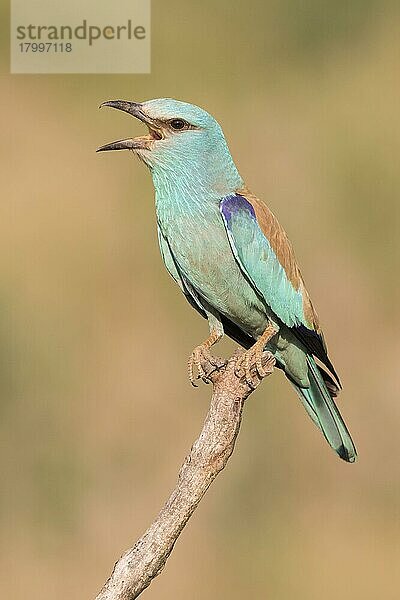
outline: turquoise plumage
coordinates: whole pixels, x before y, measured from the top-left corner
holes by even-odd
[[[301,290],[296,290],[290,281],[283,267],[278,260],[270,243],[259,226],[253,207],[242,195],[234,195],[223,199],[220,206],[220,210],[225,223],[232,251],[242,270],[251,281],[260,296],[268,299],[268,305],[284,324],[290,327],[302,324],[307,325],[304,314],[303,301]]]
[[[250,385],[252,381],[250,366],[254,363],[260,376],[264,374],[261,359],[264,349],[271,351],[301,399],[309,415],[321,430],[331,447],[346,461],[353,462],[356,457],[356,450],[334,400],[340,389],[339,379],[329,359],[317,315],[308,294],[291,245],[283,229],[266,205],[248,190],[238,172],[230,153],[221,128],[215,119],[205,111],[193,105],[170,99],[159,99],[140,103],[121,101],[110,101],[103,104],[124,111],[143,121],[148,127],[149,135],[117,141],[101,147],[98,151],[130,149],[150,168],[155,188],[158,234],[161,253],[167,269],[194,308],[209,321],[210,336],[194,350],[189,361],[189,377],[194,384],[194,368],[198,369],[199,377],[206,378],[201,366],[202,358],[212,359],[210,348],[226,333],[246,349],[238,367],[243,367]]]

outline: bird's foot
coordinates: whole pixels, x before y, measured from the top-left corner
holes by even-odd
[[[270,352],[266,363],[263,359],[265,344],[278,332],[274,325],[270,324],[256,343],[239,357],[236,363],[235,374],[240,377],[244,375],[246,382],[253,390],[262,379],[271,373],[275,364],[275,360],[272,354]]]
[[[196,380],[200,379],[208,384],[210,381],[209,377],[211,373],[220,368],[226,363],[222,359],[212,356],[210,351],[210,347],[219,340],[221,336],[217,332],[213,332],[207,340],[193,350],[188,362],[188,373],[191,384],[195,387],[197,387]],[[204,368],[205,364],[210,365],[211,369],[206,372]],[[195,369],[199,373],[195,377]]]

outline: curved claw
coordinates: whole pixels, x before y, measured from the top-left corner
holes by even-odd
[[[263,359],[264,351],[262,346],[255,345],[240,356],[236,362],[235,373],[238,377],[244,377],[247,383],[251,389],[255,389],[264,377],[271,373],[274,365],[275,365],[275,358],[271,353],[270,358],[264,367],[263,364]]]
[[[238,358],[235,369],[235,374],[239,377],[244,376],[247,384],[253,389],[257,386],[258,382],[254,380],[251,371],[252,367],[256,366],[256,374],[260,375],[258,372],[257,364],[259,361],[253,348],[251,348],[244,353]],[[260,361],[262,357],[261,354]]]
[[[216,369],[220,369],[223,363],[221,365],[221,360],[212,356],[206,345],[199,345],[193,351],[188,362],[188,373],[190,382],[193,387],[198,387],[195,381],[201,379],[204,383],[209,384],[210,382],[209,375]],[[215,369],[208,373],[205,372],[202,363],[206,362],[210,363]],[[195,368],[198,372],[197,376],[194,376]]]
[[[253,389],[257,386],[260,381],[270,372],[264,368],[262,362],[264,349],[267,343],[278,331],[273,323],[269,323],[265,330],[256,343],[237,359],[235,371],[236,375],[240,377],[239,371],[244,369],[244,374],[247,384]],[[255,371],[255,375],[258,376],[259,381],[254,382],[251,372],[251,370]],[[275,359],[273,359],[273,364],[275,364]]]
[[[217,369],[220,368],[220,360],[213,357],[210,352],[210,348],[222,337],[222,333],[216,330],[213,330],[205,341],[194,349],[188,361],[188,373],[191,384],[195,387],[197,387],[194,379],[201,379],[207,384],[210,383],[209,375],[212,373],[206,374],[202,365],[202,363],[208,362]],[[195,378],[194,373],[195,368],[198,372],[197,378]]]

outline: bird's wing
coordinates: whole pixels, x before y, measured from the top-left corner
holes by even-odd
[[[220,209],[227,231],[232,250],[242,269],[265,301],[284,324],[291,328],[296,326],[303,325],[311,329],[318,329],[318,324],[315,312],[311,307],[294,255],[291,245],[285,233],[274,216],[264,204],[254,198],[245,197],[243,192],[224,198],[221,203]]]
[[[203,317],[206,317],[206,313],[198,297],[194,292],[190,285],[181,274],[177,264],[170,248],[168,241],[164,236],[159,226],[158,227],[158,238],[161,255],[168,272],[179,286],[189,302]]]
[[[202,301],[198,294],[194,293],[193,289],[180,272],[179,267],[172,253],[171,249],[167,240],[158,225],[158,233],[159,245],[162,257],[167,270],[171,276],[180,287],[186,298],[193,308],[198,311],[203,318],[207,318],[206,311],[202,305]],[[230,337],[247,349],[253,345],[254,340],[238,327],[237,325],[221,314],[219,316],[223,325],[224,332]]]
[[[327,356],[326,349],[318,318],[307,291],[291,245],[284,230],[268,207],[244,188],[223,199],[220,204],[220,211],[225,224],[232,251],[239,265],[246,276],[266,303],[282,322],[292,330],[308,351],[320,359],[337,378],[333,367]]]

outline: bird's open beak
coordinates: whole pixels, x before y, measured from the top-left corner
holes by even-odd
[[[154,141],[162,139],[162,134],[152,119],[149,118],[144,112],[140,103],[118,100],[108,101],[101,104],[100,107],[106,106],[126,112],[140,120],[146,124],[149,130],[148,135],[125,139],[117,141],[104,145],[97,149],[98,152],[113,150],[121,150],[125,149],[130,150],[151,150]]]

